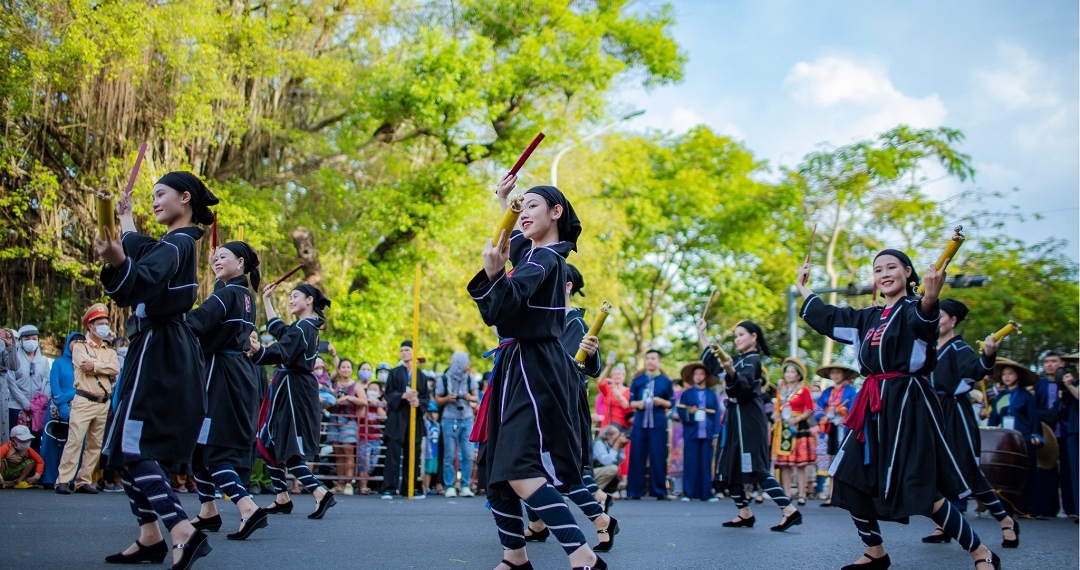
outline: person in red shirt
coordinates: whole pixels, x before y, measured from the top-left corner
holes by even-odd
[[[816,440],[810,429],[810,422],[814,413],[814,402],[810,390],[806,385],[806,366],[798,358],[788,357],[782,362],[783,380],[778,389],[775,408],[773,414],[774,429],[773,444],[773,462],[781,471],[781,484],[785,490],[790,488],[793,470],[798,483],[799,494],[798,505],[806,505],[807,472],[805,467],[816,463]]]
[[[613,423],[622,430],[628,430],[630,426],[629,416],[632,412],[630,405],[630,390],[625,384],[626,373],[624,365],[620,363],[615,365],[611,369],[611,377],[600,380],[598,386],[599,393],[603,396],[602,407],[599,411],[603,416],[599,427],[602,428]]]

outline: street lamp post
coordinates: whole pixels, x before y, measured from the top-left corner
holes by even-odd
[[[579,140],[571,143],[560,150],[556,155],[552,162],[550,175],[551,185],[557,187],[557,174],[559,162],[563,156],[574,147],[589,140],[610,129],[620,123],[645,114],[646,110],[639,110],[625,115],[614,121],[595,130]]]

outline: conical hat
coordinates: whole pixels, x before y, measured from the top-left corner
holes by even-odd
[[[702,361],[694,361],[684,366],[681,370],[680,375],[683,381],[688,387],[693,385],[693,371],[699,368],[706,372],[706,387],[711,388],[719,383],[719,378],[711,373]]]
[[[997,358],[993,370],[992,377],[995,382],[1001,383],[1002,371],[1005,367],[1011,367],[1019,373],[1019,385],[1024,386],[1033,386],[1038,380],[1037,375],[1027,367],[1015,361],[1005,358]]]
[[[842,363],[832,363],[832,364],[821,366],[817,368],[816,373],[819,377],[826,379],[830,379],[829,372],[832,369],[838,369],[846,371],[850,373],[850,380],[860,376],[860,371],[849,365]]]

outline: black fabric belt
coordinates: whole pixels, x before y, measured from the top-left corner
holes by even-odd
[[[106,396],[99,396],[80,390],[76,389],[75,391],[76,395],[84,397],[86,399],[96,403],[107,403],[110,399]]]

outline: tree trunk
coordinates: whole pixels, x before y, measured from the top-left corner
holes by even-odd
[[[321,268],[318,258],[318,251],[314,245],[312,232],[308,229],[304,227],[298,227],[292,231],[291,236],[297,251],[298,257],[303,268],[305,282],[321,288],[322,283]]]
[[[840,196],[837,196],[836,207],[832,233],[827,251],[826,262],[826,271],[829,277],[830,287],[834,289],[838,286],[839,277],[834,265],[835,255],[835,251],[838,240],[841,227],[841,214],[842,212]],[[832,361],[833,340],[830,336],[825,336],[822,359],[822,365],[829,365]],[[829,303],[835,306],[838,301],[838,294],[834,292],[829,295]]]

